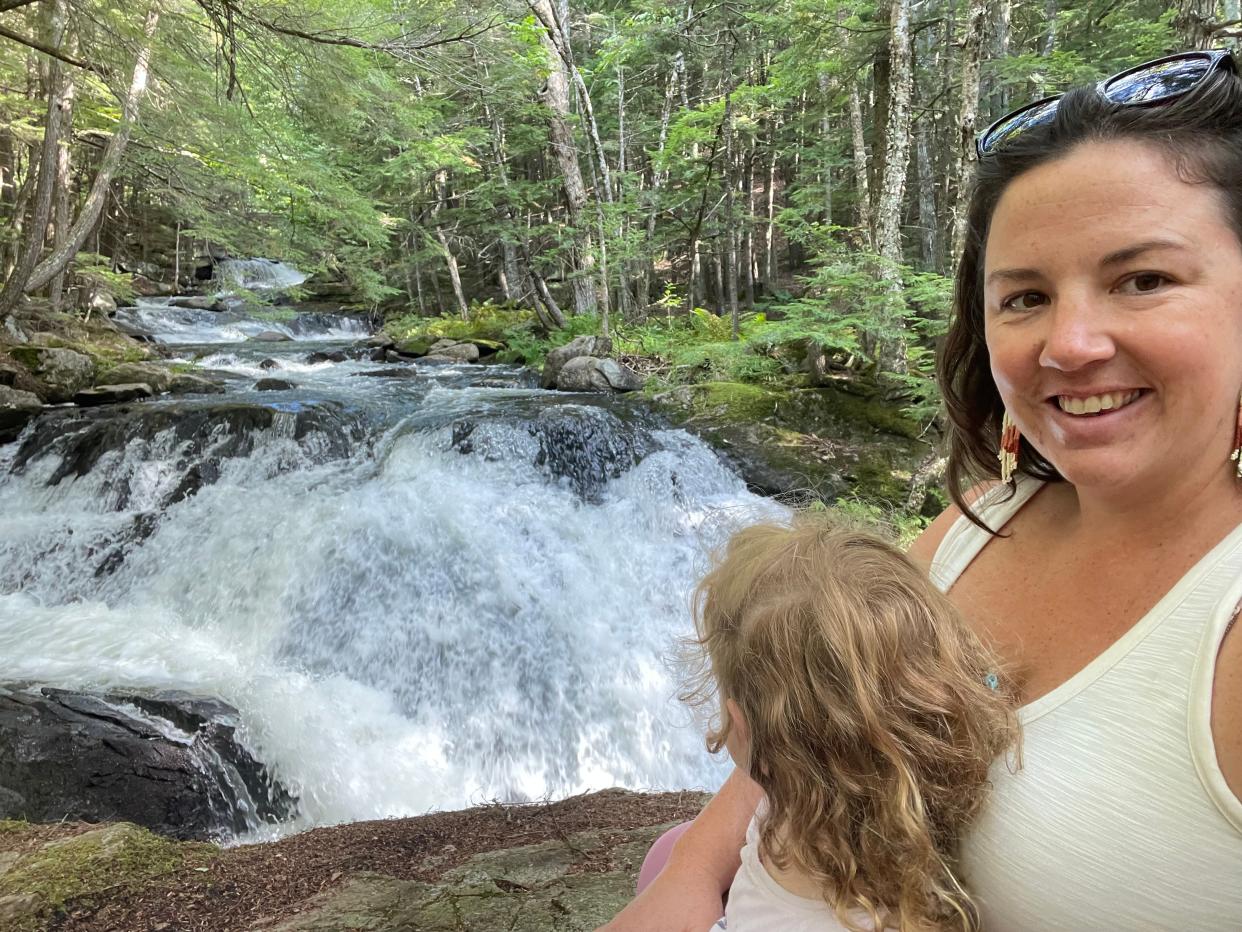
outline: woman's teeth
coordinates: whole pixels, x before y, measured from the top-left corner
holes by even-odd
[[[1089,415],[1121,408],[1129,404],[1138,398],[1141,393],[1138,389],[1132,391],[1108,393],[1080,398],[1065,396],[1057,396],[1057,403],[1061,410],[1074,415]]]

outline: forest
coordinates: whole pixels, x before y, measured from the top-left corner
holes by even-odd
[[[351,300],[385,317],[450,315],[468,319],[481,304],[524,309],[542,332],[627,332],[656,320],[664,326],[646,341],[718,339],[708,363],[741,378],[760,379],[774,371],[771,346],[811,338],[833,359],[884,373],[927,413],[936,402],[927,378],[935,339],[945,323],[979,129],[1011,107],[1165,52],[1232,41],[1239,22],[1238,2],[1135,0],[959,1],[766,0],[762,2],[534,0],[479,5],[448,0],[137,0],[2,0],[0,18],[0,317],[26,295],[85,311],[96,291],[130,289],[133,276],[184,282],[211,256],[271,256],[347,286]]]

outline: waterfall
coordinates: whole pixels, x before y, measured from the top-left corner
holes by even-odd
[[[252,291],[277,291],[289,288],[304,282],[307,276],[296,269],[282,262],[261,258],[249,259],[226,259],[216,263],[214,279],[228,287],[237,288]]]
[[[491,800],[532,800],[618,785],[642,789],[715,788],[726,770],[703,750],[700,730],[675,699],[679,676],[668,661],[691,628],[688,594],[709,550],[735,525],[775,507],[756,497],[698,440],[654,422],[638,402],[562,395],[526,388],[514,367],[441,367],[407,379],[362,378],[370,363],[306,364],[285,349],[279,365],[299,383],[296,391],[266,397],[243,390],[199,402],[156,401],[123,409],[53,412],[0,452],[0,682],[32,682],[79,689],[180,690],[220,698],[239,710],[238,736],[301,802],[296,827],[461,807]],[[258,356],[238,351],[207,363],[252,379]]]

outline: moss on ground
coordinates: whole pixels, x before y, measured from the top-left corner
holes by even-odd
[[[183,842],[162,838],[131,824],[119,823],[44,843],[28,851],[22,850],[46,828],[14,822],[0,823],[1,849],[18,852],[17,859],[8,870],[0,874],[0,918],[9,932],[31,932],[45,928],[48,921],[72,902],[123,889],[141,887],[156,878],[185,868],[204,867],[219,853],[213,845]]]

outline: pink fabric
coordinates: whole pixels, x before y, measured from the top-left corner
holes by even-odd
[[[637,893],[641,893],[665,867],[675,843],[693,822],[687,822],[676,826],[662,834],[653,844],[648,852],[640,869],[637,885]]]

